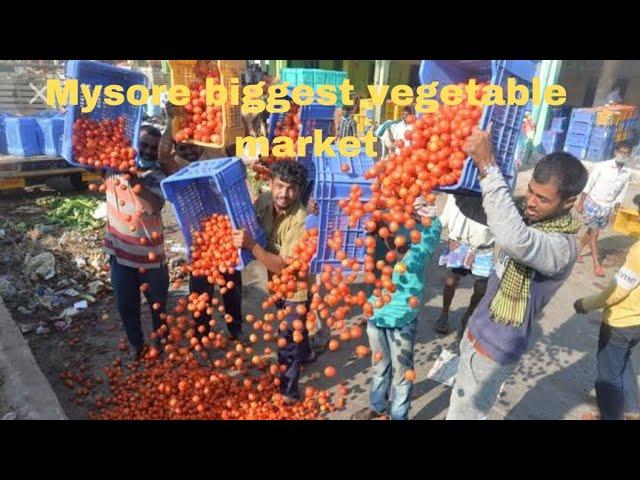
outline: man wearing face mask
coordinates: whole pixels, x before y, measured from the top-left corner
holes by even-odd
[[[594,267],[594,274],[601,277],[605,275],[604,271],[600,262],[597,242],[600,231],[615,219],[619,207],[625,197],[631,176],[631,170],[626,166],[631,157],[632,146],[626,142],[622,142],[615,148],[615,157],[610,160],[597,164],[590,176],[584,191],[576,208],[577,212],[582,215],[584,223],[587,227],[587,231],[580,240],[578,262],[582,262],[580,254],[586,245],[590,244]]]
[[[141,288],[147,299],[151,312],[154,332],[161,326],[160,314],[165,309],[169,283],[168,269],[165,262],[163,228],[161,216],[164,200],[159,184],[167,173],[158,163],[158,148],[161,132],[153,126],[146,125],[141,127],[138,148],[139,155],[137,161],[139,172],[127,180],[128,175],[117,173],[108,173],[105,178],[107,213],[107,230],[104,241],[106,253],[110,256],[111,280],[117,306],[130,346],[130,359],[137,360],[144,352],[144,338],[141,326],[140,296]],[[161,308],[151,308],[156,302]]]

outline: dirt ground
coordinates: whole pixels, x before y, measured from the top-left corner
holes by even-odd
[[[103,369],[111,364],[121,353],[117,346],[125,336],[110,290],[109,274],[101,269],[107,259],[102,250],[103,227],[81,233],[60,227],[54,227],[44,233],[37,233],[38,225],[46,224],[44,209],[37,208],[36,201],[47,197],[89,195],[75,191],[62,179],[52,179],[46,186],[30,187],[25,191],[0,195],[0,227],[6,230],[0,255],[1,271],[11,273],[19,294],[4,300],[17,324],[24,328],[23,333],[41,369],[46,376],[70,419],[86,419],[94,397],[107,394],[108,390]],[[56,328],[55,316],[79,299],[65,298],[65,303],[50,310],[39,305],[30,313],[21,312],[19,308],[30,305],[39,288],[46,287],[56,290],[71,287],[81,292],[88,282],[102,280],[107,287],[95,296],[97,300],[72,318],[71,326],[63,330]],[[243,314],[262,315],[261,303],[266,299],[266,271],[255,261],[243,273]],[[182,278],[178,266],[186,260],[183,240],[171,207],[168,203],[163,212],[167,255],[169,260],[171,280]],[[56,259],[56,275],[50,280],[29,281],[22,273],[23,260],[27,253],[37,254],[44,251],[52,252]],[[188,294],[186,280],[179,289],[169,288],[169,308],[173,307],[179,297]],[[150,307],[141,295],[143,303],[142,312],[143,331],[149,336],[151,321]],[[90,395],[79,397],[75,394],[81,385],[88,381],[92,384]],[[328,387],[328,384],[318,383],[318,374],[303,376],[303,381],[314,379],[314,385]],[[58,288],[62,280],[74,278],[79,283]],[[82,267],[76,265],[75,258],[84,257],[88,264]],[[50,331],[42,334],[35,333],[38,326],[45,326]],[[73,388],[66,385],[68,373],[73,375]],[[20,213],[21,225],[15,224],[16,210]],[[265,346],[261,341],[254,346],[259,349]],[[352,323],[358,323],[361,319],[353,318]]]
[[[1,418],[7,413],[10,411],[10,406],[2,394],[0,394],[0,418]],[[2,371],[0,369],[0,393],[2,392],[3,388],[4,380]]]

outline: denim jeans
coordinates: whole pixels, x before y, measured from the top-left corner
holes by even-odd
[[[372,320],[367,323],[367,333],[372,354],[373,375],[370,396],[370,408],[381,414],[386,413],[390,392],[391,400],[390,416],[392,420],[404,420],[408,419],[413,383],[405,380],[405,373],[413,368],[413,353],[417,322],[417,318],[401,328],[383,328],[376,326]],[[376,364],[375,357],[376,352],[382,352],[382,357]]]
[[[505,381],[516,369],[518,362],[503,365],[479,353],[474,347],[468,337],[468,329],[463,335],[460,345],[460,352],[459,367],[454,385],[451,392],[450,403],[446,420],[482,420],[486,419],[496,401],[501,388]]]
[[[637,380],[630,357],[632,350],[640,340],[640,326],[626,327],[612,327],[602,322],[599,335],[597,359],[597,375],[595,386],[598,406],[603,420],[623,420],[623,413],[640,413],[640,394]]]
[[[153,330],[157,330],[161,325],[160,314],[165,311],[169,285],[169,276],[166,264],[158,268],[148,268],[144,274],[139,273],[139,269],[121,265],[117,261],[113,254],[110,258],[110,267],[111,281],[116,303],[129,343],[136,349],[141,349],[144,343],[144,338],[141,326],[140,284],[149,283],[149,289],[144,293],[151,311]],[[153,310],[152,305],[157,302],[161,304],[161,309]]]
[[[277,347],[278,363],[286,366],[286,370],[280,373],[280,394],[296,399],[302,399],[298,387],[301,365],[311,356],[312,351],[308,333],[305,325],[302,330],[303,341],[299,343],[293,342],[293,335],[294,331],[293,324],[294,320],[299,318],[304,324],[306,320],[306,315],[299,316],[296,312],[296,307],[300,304],[304,304],[308,310],[311,301],[301,302],[285,301],[281,301],[276,304],[278,309],[283,309],[289,306],[293,309],[290,314],[286,316],[284,320],[287,324],[287,328],[284,332],[279,330],[278,339],[284,338],[287,342],[284,348]]]
[[[243,321],[241,308],[242,296],[242,279],[240,270],[233,273],[235,274],[225,274],[223,275],[226,282],[231,281],[234,283],[234,287],[226,292],[222,297],[226,314],[232,315],[233,321],[227,324],[228,331],[232,334],[239,335],[242,330],[242,321]],[[190,276],[189,283],[190,292],[199,294],[208,293],[212,299],[215,294],[216,285],[209,283],[206,276]],[[205,325],[205,332],[197,334],[199,336],[206,335],[209,331],[209,322],[212,318],[205,313],[201,315],[197,321],[197,326]]]

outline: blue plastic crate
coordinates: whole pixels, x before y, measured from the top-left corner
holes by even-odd
[[[1,113],[0,114],[0,154],[6,154],[7,152],[7,145],[5,127],[5,114]]]
[[[5,126],[7,146],[7,152],[12,155],[23,157],[35,156],[41,154],[41,149],[38,138],[38,126],[35,118],[31,117],[7,117],[5,120]]]
[[[590,149],[608,149],[613,148],[614,141],[615,135],[615,126],[609,126],[607,127],[595,127],[592,131],[589,142],[588,147]]]
[[[230,157],[222,159],[205,160],[192,163],[161,182],[161,187],[165,196],[172,204],[186,244],[189,256],[193,231],[199,231],[203,220],[216,213],[229,215],[233,229],[246,229],[261,246],[266,247],[266,236],[257,219],[246,184],[246,169],[241,159],[237,157]],[[242,270],[253,258],[249,251],[241,249],[238,270]]]
[[[557,131],[553,130],[549,130],[543,133],[542,138],[543,153],[548,154],[555,152],[561,151],[565,140],[566,132]]]
[[[471,78],[482,80],[489,80],[491,84],[500,85],[505,89],[508,78],[515,77],[518,84],[526,85],[530,89],[539,64],[539,61],[521,60],[483,60],[432,61],[422,60],[419,73],[421,84],[426,84],[436,80],[440,82],[439,89],[445,85],[466,82]],[[515,152],[524,116],[527,106],[508,105],[502,106],[495,105],[484,107],[480,123],[481,129],[486,129],[493,122],[492,137],[493,149],[496,161],[511,189],[515,187],[517,173],[515,167]],[[469,157],[464,162],[462,174],[457,184],[437,188],[442,191],[474,195],[480,195],[480,189],[477,169]]]
[[[319,85],[332,85],[338,88],[347,77],[348,72],[316,69],[292,68],[285,68],[280,71],[281,83],[288,82],[290,85],[289,89],[299,85],[308,85],[316,90]],[[338,94],[337,107],[342,105],[340,96]]]
[[[557,118],[552,118],[550,128],[553,130],[559,131],[563,131],[567,129],[569,121],[569,117],[555,117]]]
[[[576,147],[585,147],[589,145],[590,134],[573,132],[569,131],[567,134],[565,142],[567,144]]]
[[[314,130],[317,129],[322,130],[323,138],[327,138],[334,120],[335,110],[335,106],[326,106],[313,103],[315,104],[300,107],[300,120],[302,128],[299,136],[313,136]],[[269,119],[269,123],[268,140],[271,145],[275,135],[276,124],[284,119],[287,113],[271,113]]]
[[[304,165],[307,171],[307,177],[308,179],[307,184],[301,195],[301,199],[302,203],[306,206],[310,197],[313,192],[313,188],[315,183],[316,168],[315,165],[316,159],[311,155],[307,155],[309,156],[300,157],[299,156],[297,160]]]
[[[587,154],[587,148],[585,147],[576,147],[569,145],[565,144],[563,149],[564,151],[573,155],[577,158],[581,160],[585,159]]]
[[[64,131],[65,120],[64,116],[56,116],[54,117],[49,117],[37,118],[36,121],[38,125],[38,136],[41,149],[43,154],[51,156],[61,156],[62,148],[62,142]]]
[[[563,117],[569,118],[571,115],[573,108],[573,107],[564,105],[566,106],[553,107],[549,109],[549,113],[552,119]]]
[[[101,95],[94,109],[89,113],[82,113],[81,108],[86,105],[84,96],[80,94],[80,105],[75,106],[69,105],[66,110],[62,151],[62,155],[71,165],[87,168],[91,167],[77,163],[73,157],[72,140],[73,124],[77,118],[82,116],[97,121],[107,118],[114,119],[122,116],[126,119],[125,132],[133,147],[137,149],[140,125],[145,105],[135,106],[125,100],[121,105],[115,106],[108,105],[104,102],[105,98]],[[144,85],[149,88],[148,79],[144,73],[122,68],[99,62],[82,60],[69,60],[66,66],[66,79],[78,79],[78,85],[85,84],[91,86],[121,85],[125,92],[133,85]],[[141,93],[137,92],[135,98],[140,99]]]
[[[362,151],[357,157],[330,156],[315,157],[316,169],[316,175],[313,195],[319,206],[319,238],[317,252],[310,265],[310,273],[315,274],[321,273],[324,265],[329,265],[336,267],[341,266],[341,261],[335,258],[335,252],[328,247],[327,240],[332,237],[335,231],[339,230],[343,232],[345,240],[343,248],[349,258],[354,258],[363,264],[366,253],[366,247],[358,247],[354,244],[358,238],[364,239],[367,233],[364,228],[365,221],[369,219],[371,215],[365,215],[355,227],[350,227],[348,217],[339,206],[338,202],[342,199],[349,199],[352,185],[359,185],[362,190],[361,200],[365,202],[371,200],[371,180],[364,179],[364,173],[373,167],[375,161]],[[341,169],[342,164],[350,164],[350,172],[344,173]]]
[[[596,116],[596,112],[590,109],[577,108],[572,110],[571,117],[571,123],[576,122],[582,122],[590,124],[594,123]]]
[[[600,126],[598,127],[594,127],[591,132],[591,139],[609,139],[609,138],[613,139],[615,135],[615,130],[616,132],[615,126],[608,126],[604,127]]]
[[[594,127],[593,123],[578,121],[570,121],[568,128],[568,134],[581,134],[589,136],[591,132]]]
[[[614,142],[613,138],[611,137],[609,138],[592,138],[589,143],[588,146],[589,149],[596,148],[596,149],[609,148],[613,148]]]
[[[587,152],[586,157],[587,160],[596,161],[602,161],[611,159],[613,154],[613,145],[611,145],[603,148],[591,147],[590,146]]]

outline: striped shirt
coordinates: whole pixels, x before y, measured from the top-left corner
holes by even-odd
[[[163,228],[161,211],[150,214],[144,211],[139,201],[122,174],[109,173],[105,178],[107,211],[107,229],[104,242],[106,254],[115,256],[117,261],[121,265],[136,268],[158,268],[165,262]],[[163,198],[159,183],[165,176],[161,170],[153,170],[139,180],[142,185],[156,195]],[[157,257],[152,261],[148,258],[152,251]],[[153,241],[152,237],[154,231],[160,235]],[[146,238],[146,245],[141,244],[141,238]]]
[[[338,132],[337,138],[343,138],[347,136],[356,136],[356,123],[352,116],[346,117],[343,116],[340,120],[338,127]]]

